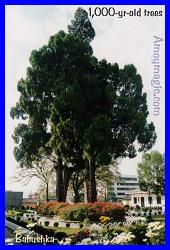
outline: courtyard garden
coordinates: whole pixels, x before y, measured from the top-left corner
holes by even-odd
[[[91,203],[83,203],[73,204],[54,202],[50,202],[39,205],[34,211],[27,210],[30,212],[24,211],[7,210],[6,215],[6,219],[9,221],[18,225],[18,227],[15,233],[19,235],[23,239],[22,243],[23,245],[27,235],[32,239],[29,244],[42,244],[42,243],[36,241],[37,237],[51,237],[47,242],[42,242],[45,244],[70,245],[127,245],[131,244],[134,245],[138,244],[139,245],[164,244],[164,219],[163,214],[154,215],[144,216],[133,216],[127,215],[127,207],[125,207],[120,203],[101,202]],[[137,209],[139,214],[139,209],[134,208],[131,210],[136,211]],[[14,240],[13,244],[17,244]],[[157,208],[155,208],[153,214]]]

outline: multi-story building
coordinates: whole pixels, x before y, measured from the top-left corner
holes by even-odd
[[[131,190],[139,188],[138,178],[137,175],[121,175],[121,177],[114,185],[114,192],[116,196],[118,199],[122,199],[125,198],[126,194],[127,193]]]

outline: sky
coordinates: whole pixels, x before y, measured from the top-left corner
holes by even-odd
[[[95,30],[96,34],[95,38],[91,44],[95,55],[99,59],[106,58],[109,62],[113,63],[117,62],[122,69],[127,64],[134,64],[138,72],[142,77],[144,87],[143,91],[147,93],[147,100],[149,113],[148,121],[153,121],[156,129],[157,137],[157,141],[152,150],[157,150],[164,154],[165,136],[165,119],[164,115],[165,109],[165,45],[164,41],[165,35],[164,30],[165,23],[164,21],[165,17],[164,6],[121,6],[112,6],[117,11],[131,11],[141,9],[142,17],[128,16],[120,18],[117,16],[96,16],[90,19]],[[32,50],[37,49],[48,43],[49,37],[61,30],[67,31],[67,26],[73,18],[74,13],[78,6],[51,6],[46,5],[44,6],[11,5],[6,6],[5,29],[5,70],[5,121],[6,125],[5,140],[6,144],[5,149],[5,186],[6,190],[23,191],[25,196],[36,191],[38,180],[34,179],[26,186],[20,183],[12,182],[11,177],[16,175],[16,168],[18,165],[13,155],[13,150],[15,146],[12,137],[13,131],[16,126],[18,121],[11,118],[9,114],[10,108],[14,106],[20,97],[17,91],[17,84],[18,80],[25,76],[26,69],[29,65],[29,57]],[[160,81],[160,87],[159,100],[160,112],[158,116],[154,115],[154,87],[151,83],[154,76],[154,65],[151,59],[155,59],[158,53],[154,53],[155,48],[154,46],[155,36],[164,40],[159,43]],[[121,174],[136,174],[137,163],[141,161],[142,154],[138,154],[136,158],[132,159],[122,159],[119,166]],[[143,16],[144,10],[152,11],[152,16]],[[153,16],[154,11],[162,11],[163,16]],[[95,6],[80,6],[88,11],[89,7],[94,10]]]

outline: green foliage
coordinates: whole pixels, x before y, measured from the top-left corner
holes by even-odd
[[[58,222],[54,222],[54,227],[58,227],[59,223]]]
[[[92,26],[90,20],[89,22],[88,14],[85,10],[79,7],[76,11],[74,17],[75,18],[71,21],[71,25],[68,26],[68,30],[70,34],[73,34],[81,38],[82,39],[87,41],[90,42],[92,41],[95,35],[95,32]]]
[[[112,232],[112,233],[117,234],[122,234],[120,233],[125,232],[125,229],[122,227],[118,227],[114,228],[114,230]]]
[[[34,228],[34,231],[39,234],[44,236],[48,235],[50,237],[54,237],[55,235],[55,229],[43,227],[39,225],[36,224]]]
[[[138,211],[142,210],[140,209],[142,208],[138,205],[136,205],[135,209]]]
[[[6,212],[6,216],[9,217],[14,218],[16,216],[20,216],[20,218],[23,214],[24,213],[19,211],[13,210],[7,210]]]
[[[145,242],[146,240],[147,244],[160,244],[158,245],[163,244],[165,243],[165,228],[164,223],[160,222],[152,222],[148,224],[147,229],[146,237]]]
[[[165,244],[165,231],[162,227],[159,231],[159,233],[154,237],[150,238],[149,243],[149,244],[154,245],[158,245]]]
[[[49,226],[49,221],[45,221],[44,224],[45,226]]]
[[[64,208],[60,211],[60,216],[66,220],[81,221],[82,221],[86,218],[87,218],[89,211],[88,207],[82,205],[81,207],[79,206],[68,206]]]
[[[154,151],[150,153],[145,153],[142,158],[142,162],[138,164],[138,169],[139,183],[141,190],[152,192],[158,195],[163,194],[164,194],[165,177],[164,168],[164,158],[162,154],[157,151]]]
[[[55,232],[54,235],[54,237],[58,239],[60,241],[68,236],[65,232]]]
[[[42,149],[50,156],[54,153],[61,162],[61,168],[68,170],[71,165],[74,171],[84,169],[84,161],[87,160],[94,163],[90,170],[93,181],[91,185],[94,194],[89,197],[93,197],[92,201],[96,200],[95,193],[95,169],[98,165],[102,166],[110,163],[112,158],[115,159],[119,157],[135,157],[138,151],[147,151],[154,145],[156,138],[155,129],[153,123],[147,123],[148,112],[146,98],[146,93],[143,93],[143,86],[141,77],[138,73],[134,65],[125,65],[124,69],[119,69],[118,63],[112,64],[104,59],[100,61],[93,56],[93,51],[90,43],[95,36],[95,32],[88,18],[87,12],[81,8],[77,8],[74,19],[68,27],[69,33],[61,31],[50,37],[49,42],[37,50],[33,50],[30,57],[30,65],[27,69],[25,79],[21,79],[18,83],[17,87],[20,97],[15,107],[11,108],[10,116],[13,118],[25,120],[23,124],[18,124],[14,132],[13,139],[17,145],[14,150],[14,154],[21,167],[25,166],[29,167],[33,164],[35,160],[40,159]],[[65,196],[61,185],[59,188],[61,196]],[[64,179],[57,183],[65,183]],[[65,174],[61,174],[61,180]],[[135,147],[139,144],[139,149]]]
[[[61,209],[67,205],[67,203],[58,202],[52,201],[54,202],[48,202],[41,204],[37,207],[37,211],[39,214],[48,215],[58,215],[60,209]]]
[[[138,224],[134,226],[133,226],[129,229],[130,233],[131,231],[132,233],[135,237],[133,240],[133,243],[136,244],[142,244],[142,245],[144,244],[143,240],[145,237],[145,235],[147,231],[147,225]]]
[[[147,223],[153,222],[154,220],[152,216],[150,215],[148,215],[146,219],[147,219]]]
[[[96,163],[99,165],[105,165],[110,163],[112,158],[111,151],[111,149],[112,133],[110,129],[111,125],[109,119],[109,117],[105,115],[99,114],[99,115],[93,118],[89,127],[86,131],[85,136],[85,150],[88,155],[93,158],[96,159]]]
[[[84,204],[80,203],[75,205],[69,205],[60,210],[60,216],[67,220],[70,220],[83,221],[87,218],[88,219],[91,221],[100,221],[100,217],[103,216],[110,217],[112,221],[113,220],[124,220],[125,211],[124,210],[123,206],[122,206],[119,204],[115,204],[104,202],[95,202],[94,204],[88,203]]]
[[[72,204],[64,203],[60,204],[59,202],[47,202],[49,203],[44,203],[40,205],[37,209],[37,212],[42,214],[44,215],[48,215],[52,213],[55,214],[60,215],[64,220],[83,221],[88,220],[88,224],[89,222],[90,221],[100,221],[100,218],[102,215],[111,218],[111,220],[124,220],[125,211],[123,205],[119,203],[102,202],[88,203],[82,203]]]
[[[90,235],[90,231],[88,230],[82,230],[70,238],[73,240],[71,242],[73,245],[80,242],[84,239],[89,237]]]

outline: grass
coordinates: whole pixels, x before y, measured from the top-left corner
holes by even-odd
[[[56,231],[57,232],[63,232],[67,234],[68,235],[76,234],[76,233],[80,232],[81,229],[79,228],[74,228],[60,227],[45,227],[44,225],[44,228],[48,229],[52,229]]]
[[[6,213],[7,218],[8,217],[12,217],[12,218],[18,215],[22,215],[22,212],[21,212],[14,210],[7,210]]]
[[[152,219],[153,217],[154,221],[158,221],[163,222],[165,220],[164,215],[152,215]]]
[[[81,231],[82,229],[79,228],[75,228],[59,227],[48,227],[42,226],[45,227],[47,229],[52,229],[56,231],[57,232],[63,232],[67,234],[68,235],[72,235],[77,233]],[[118,231],[120,230],[126,233],[128,232],[128,229],[120,226],[115,226],[117,227],[114,227],[108,230],[111,231]],[[84,228],[83,229],[84,230],[88,230],[90,229],[90,225],[88,229],[88,227]],[[103,231],[107,232],[108,231],[107,229],[103,229]]]

